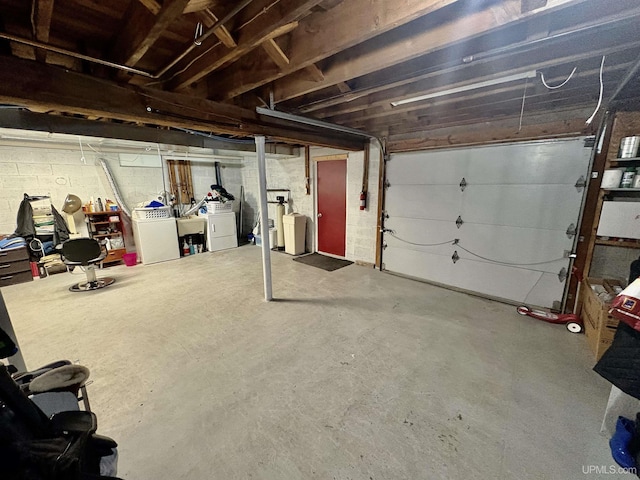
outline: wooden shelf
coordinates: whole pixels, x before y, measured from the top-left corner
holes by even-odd
[[[617,163],[636,162],[640,162],[640,157],[634,157],[630,158],[616,158],[611,160],[611,163]]]
[[[608,239],[596,238],[595,243],[597,245],[602,245],[619,247],[628,248],[635,248],[640,249],[640,240],[627,239],[619,240],[612,240]]]
[[[603,191],[608,192],[627,192],[631,193],[636,192],[640,192],[640,188],[623,188],[619,187],[621,188],[612,188],[602,189]]]
[[[122,232],[112,232],[114,233],[104,234],[92,234],[92,238],[102,238],[116,236],[122,236]]]
[[[120,210],[107,210],[109,211],[91,212],[84,212],[88,225],[89,231],[92,238],[106,243],[108,249],[107,256],[103,262],[105,265],[122,261],[122,257],[126,252],[124,224],[121,217],[122,214]],[[110,233],[97,233],[101,231],[110,231]],[[113,248],[115,242],[120,248]]]
[[[106,211],[102,211],[86,212],[82,212],[87,216],[98,215],[115,214],[113,215],[121,213],[120,212],[120,210],[110,210]]]

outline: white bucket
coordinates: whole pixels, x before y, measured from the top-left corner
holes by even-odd
[[[615,188],[619,188],[620,184],[624,171],[624,169],[609,169],[605,170],[602,177],[601,188],[606,189]]]
[[[640,136],[631,136],[622,138],[620,145],[619,154],[619,158],[634,158],[637,156],[640,145]]]

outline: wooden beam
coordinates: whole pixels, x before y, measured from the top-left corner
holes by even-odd
[[[321,82],[311,82],[296,74],[273,82],[275,101],[279,103],[348,80],[408,61],[458,42],[468,40],[497,28],[538,15],[560,10],[563,7],[574,6],[587,0],[549,0],[547,7],[524,14],[520,13],[519,0],[503,0],[498,3],[493,2],[482,10],[460,17],[454,17],[447,21],[423,28],[416,26],[407,27],[402,35],[395,31],[390,39],[381,38],[374,48],[370,45],[362,45],[337,56],[328,68],[324,68],[325,80]],[[388,3],[391,9],[396,5]],[[292,54],[292,64],[296,60]]]
[[[494,62],[470,66],[456,76],[458,82],[450,83],[453,76],[450,71],[436,72],[417,82],[385,90],[347,103],[343,106],[335,106],[322,112],[316,112],[316,117],[339,123],[349,123],[355,120],[362,120],[401,114],[407,112],[422,110],[436,106],[457,103],[462,99],[473,100],[493,97],[493,101],[499,102],[514,96],[521,97],[524,84],[523,80],[497,85],[488,93],[486,89],[470,90],[465,93],[445,96],[399,106],[391,107],[390,100],[413,97],[442,90],[444,86],[453,88],[496,77],[494,72],[500,71],[502,76],[534,70],[542,70],[549,67],[567,65],[567,71],[577,62],[581,62],[579,71],[567,86],[557,92],[565,93],[578,87],[587,89],[597,84],[601,55],[606,54],[610,63],[605,75],[608,80],[619,74],[622,69],[626,68],[628,55],[635,53],[640,45],[638,41],[622,46],[608,47],[605,40],[604,49],[594,51],[590,49],[591,42],[583,42],[585,51],[569,52],[563,57],[557,57],[556,50],[544,49],[541,57],[517,55]],[[549,93],[537,80],[531,79],[528,83],[528,97],[534,96],[535,91],[531,88],[538,88],[541,94]],[[552,84],[561,82],[562,78],[547,78]],[[495,96],[495,93],[506,94],[503,98]],[[514,66],[517,70],[507,70]]]
[[[304,150],[305,158],[305,193],[306,195],[310,195],[311,191],[310,182],[310,148],[309,146],[305,146]]]
[[[34,35],[37,40],[43,43],[49,43],[49,37],[54,5],[54,0],[35,0],[33,5],[34,25]],[[35,50],[36,58],[38,61],[45,62],[47,54],[46,50],[38,49]]]
[[[262,43],[261,45],[264,50],[271,59],[279,68],[284,69],[289,65],[290,61],[287,56],[280,47],[275,41],[274,39],[269,39]]]
[[[322,11],[314,13],[301,21],[301,27],[292,34],[290,56],[291,62],[282,74],[287,75],[314,64],[339,52],[441,8],[458,0],[407,0],[400,3],[383,0],[351,0],[343,2],[326,12]],[[209,89],[220,93],[217,99],[232,98],[273,81],[281,77],[273,75],[268,76],[262,75],[262,69],[256,66],[257,58],[245,58],[225,70],[221,75],[212,80],[215,85]]]
[[[153,15],[157,15],[160,11],[162,6],[161,5],[157,0],[138,0],[141,4],[145,6]]]
[[[439,86],[443,88],[450,88],[451,78],[458,80],[472,80],[481,75],[489,75],[513,70],[522,67],[524,72],[527,68],[567,67],[569,72],[576,63],[597,57],[595,67],[599,68],[601,55],[607,55],[607,67],[611,64],[610,54],[632,48],[635,56],[638,44],[632,33],[633,29],[630,25],[618,35],[610,35],[595,30],[572,43],[566,39],[561,42],[554,42],[547,48],[526,51],[506,52],[484,59],[476,60],[470,64],[451,64],[449,60],[465,50],[459,46],[437,52],[400,66],[386,68],[352,82],[355,91],[350,96],[327,98],[327,90],[320,90],[302,98],[298,101],[288,102],[284,107],[297,110],[302,113],[317,112],[313,115],[323,118],[356,111],[376,105],[388,103],[393,99],[406,98],[419,95],[430,89],[434,90]],[[633,41],[621,45],[620,38],[625,38],[626,32]],[[587,24],[574,25],[574,29],[594,25],[591,19]],[[594,43],[598,45],[597,50],[593,50]],[[497,35],[505,33],[497,31]]]
[[[347,83],[345,82],[339,82],[336,86],[341,93],[347,93],[351,91],[351,89]]]
[[[59,111],[87,116],[92,115],[129,122],[140,122],[157,126],[178,127],[242,136],[265,135],[287,142],[331,146],[352,150],[362,150],[363,139],[351,135],[308,128],[278,119],[261,119],[255,111],[180,94],[143,87],[134,87],[120,84],[36,62],[0,56],[0,102],[48,111]]]
[[[594,134],[594,127],[585,124],[583,116],[575,118],[570,120],[552,121],[546,116],[547,122],[523,126],[520,131],[511,121],[488,125],[484,124],[478,124],[474,126],[466,126],[461,128],[441,129],[431,132],[422,132],[418,134],[394,137],[390,137],[387,143],[388,151],[393,153],[441,148],[449,148],[455,146],[467,146],[530,140],[556,138]]]
[[[281,0],[267,10],[255,21],[249,23],[241,30],[237,40],[238,47],[229,52],[222,46],[212,48],[208,53],[194,61],[194,59],[186,60],[194,63],[169,84],[169,89],[174,90],[182,89],[199,80],[221,67],[237,60],[267,40],[275,38],[289,32],[297,27],[297,20],[321,0]]]
[[[349,155],[345,154],[332,154],[334,155],[330,155],[318,156],[312,157],[312,160],[317,162],[320,161],[328,161],[343,160],[347,160]]]
[[[111,56],[116,62],[131,66],[135,66],[162,34],[182,13],[189,0],[165,0],[158,14],[154,16],[147,8],[137,1],[132,2],[127,14],[128,20],[120,34],[111,52]]]
[[[237,47],[237,44],[233,37],[229,31],[224,25],[220,25],[215,31],[214,34],[226,47],[231,49]],[[209,28],[213,26],[218,20],[218,18],[210,9],[206,8],[202,10],[197,12],[197,16],[204,25]]]
[[[311,64],[304,68],[304,73],[313,81],[318,82],[322,82],[325,78],[323,73],[321,69],[316,66],[315,64]]]

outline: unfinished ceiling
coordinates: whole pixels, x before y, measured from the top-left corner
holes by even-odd
[[[362,130],[387,140],[391,151],[588,133],[597,127],[599,114],[589,126],[585,122],[600,102],[604,108],[614,96],[620,107],[635,105],[640,95],[640,82],[634,70],[640,55],[640,0],[238,0],[38,0],[28,1],[0,0],[0,102],[43,114],[169,128],[186,128],[232,136],[262,134],[285,141],[360,148],[363,137],[256,113],[256,106],[274,109]]]

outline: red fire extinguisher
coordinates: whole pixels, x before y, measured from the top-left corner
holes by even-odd
[[[360,210],[365,210],[366,208],[367,198],[367,194],[365,191],[361,191],[360,196]]]

